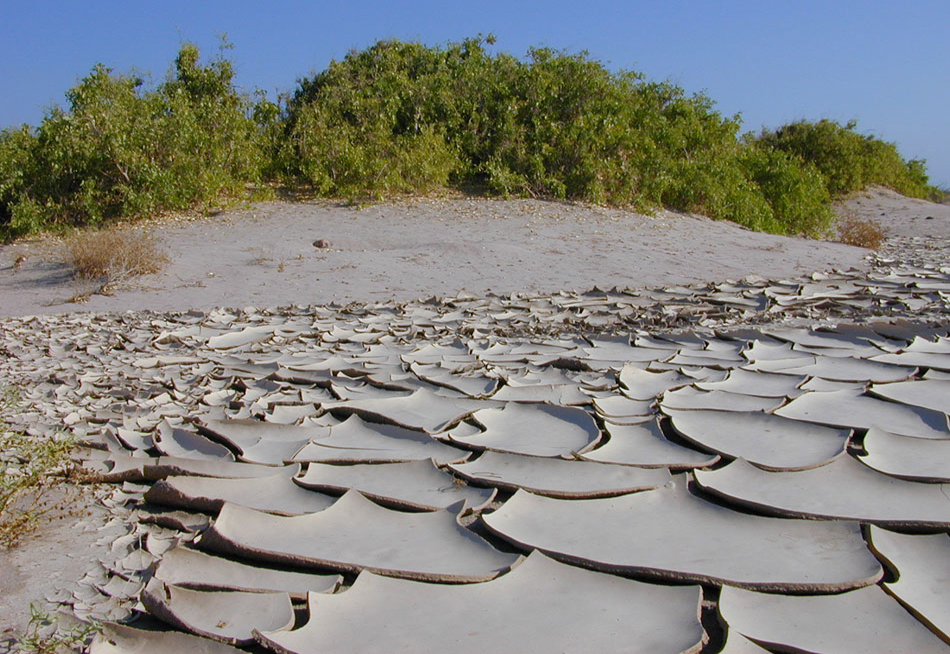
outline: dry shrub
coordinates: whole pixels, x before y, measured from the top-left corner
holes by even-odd
[[[158,272],[169,260],[160,247],[157,240],[151,234],[136,230],[112,227],[103,230],[79,232],[67,240],[65,246],[65,262],[73,268],[77,278],[104,280],[106,284],[113,284],[135,276]]]
[[[885,239],[885,234],[877,222],[870,219],[861,218],[853,214],[847,214],[838,221],[838,241],[846,244],[875,250],[879,248]]]

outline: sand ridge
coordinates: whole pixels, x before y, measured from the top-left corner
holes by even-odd
[[[863,267],[866,251],[841,244],[756,233],[727,222],[663,211],[650,216],[623,210],[544,201],[455,198],[390,202],[358,208],[324,203],[266,203],[214,217],[156,225],[153,230],[171,260],[162,272],[116,288],[110,296],[94,294],[78,305],[67,299],[94,289],[94,284],[74,281],[67,266],[55,261],[55,246],[27,241],[0,247],[0,316],[95,311],[210,309],[214,307],[275,306],[399,300],[452,295],[463,290],[474,294],[549,293],[561,290],[620,287],[637,288],[739,279],[752,273],[771,278],[798,277],[821,269]],[[318,240],[329,241],[329,248],[313,247]]]

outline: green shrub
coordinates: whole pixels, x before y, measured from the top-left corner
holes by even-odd
[[[946,203],[950,202],[950,188],[938,186],[931,186],[926,197],[930,201],[936,203]]]
[[[752,228],[787,234],[826,234],[831,220],[830,195],[820,167],[761,139],[738,139],[739,119],[722,117],[705,94],[689,95],[673,84],[648,82],[634,72],[613,73],[584,54],[570,55],[545,48],[532,49],[524,62],[508,55],[488,56],[482,39],[472,39],[442,48],[428,48],[419,44],[383,41],[331,64],[326,70],[301,81],[287,108],[287,131],[292,152],[284,157],[284,176],[311,184],[317,193],[383,195],[392,191],[414,191],[448,181],[484,187],[499,194],[571,199],[644,208],[663,206],[731,220]],[[433,140],[415,149],[416,139],[424,134]],[[431,164],[406,167],[401,162],[409,160]],[[428,158],[414,159],[399,153],[427,154]],[[426,171],[414,179],[409,176],[412,170]]]
[[[42,226],[42,210],[29,198],[28,189],[38,173],[32,168],[37,139],[27,125],[17,128],[9,128],[0,132],[0,225],[13,236],[36,231]]]
[[[773,149],[761,144],[749,143],[740,154],[740,161],[745,171],[746,178],[757,187],[768,204],[769,212],[760,214],[756,222],[747,225],[753,229],[789,235],[825,236],[831,228],[833,220],[831,200],[824,178],[816,168],[782,151]]]
[[[295,152],[286,171],[313,185],[318,192],[333,193],[361,184],[363,191],[411,190],[443,179],[484,185],[498,193],[652,206],[665,203],[682,208],[703,206],[705,195],[727,195],[713,175],[704,176],[705,188],[686,198],[687,183],[678,179],[687,158],[696,172],[707,162],[740,170],[735,162],[737,121],[721,119],[706,96],[687,97],[674,85],[646,83],[635,73],[614,74],[584,54],[569,55],[544,48],[530,50],[527,62],[506,55],[488,56],[480,39],[471,39],[442,49],[385,40],[366,50],[353,53],[309,79],[302,80],[288,107],[288,132]],[[398,182],[401,172],[395,153],[431,152],[426,169],[434,173]],[[426,136],[422,147],[414,147],[419,136]]]
[[[872,136],[862,135],[856,131],[857,124],[854,120],[843,126],[836,122],[825,119],[817,122],[799,121],[772,131],[765,130],[757,139],[761,144],[794,155],[817,168],[825,178],[829,192],[836,197],[875,184],[885,186],[912,197],[925,197],[930,193],[924,160],[905,161],[900,155],[895,145]]]
[[[423,192],[452,184],[501,194],[576,200],[646,209],[661,206],[727,219],[755,229],[787,234],[821,235],[829,231],[831,198],[876,183],[916,197],[931,196],[923,161],[904,161],[893,145],[830,121],[801,122],[739,139],[740,117],[723,117],[707,95],[689,95],[673,83],[648,81],[635,72],[612,72],[585,53],[569,54],[547,48],[530,49],[525,59],[486,51],[494,39],[478,37],[440,47],[383,40],[299,81],[294,93],[275,102],[237,92],[232,63],[222,55],[203,65],[195,45],[182,45],[167,81],[149,90],[138,76],[117,74],[99,65],[67,94],[68,108],[51,110],[37,128],[8,129],[0,134],[0,236],[12,236],[51,227],[84,224],[215,203],[261,182],[302,186],[319,195],[352,198]]]
[[[405,44],[393,41],[379,43],[367,50],[351,54],[342,62],[334,62],[324,71],[308,80],[303,80],[290,104],[287,127],[291,152],[285,156],[287,174],[309,184],[320,194],[354,197],[364,195],[377,196],[393,193],[422,192],[447,184],[460,165],[457,150],[446,141],[446,120],[432,120],[430,114],[443,115],[452,99],[430,97],[430,92],[447,93],[448,89],[435,84],[433,80],[444,66],[440,52],[418,44]]]
[[[303,178],[318,194],[342,197],[381,196],[394,193],[423,192],[446,185],[452,172],[458,165],[458,158],[439,133],[427,126],[414,134],[395,134],[377,123],[354,125],[315,107],[304,109],[299,117],[293,136],[296,147],[298,171]]]
[[[202,67],[196,46],[183,45],[175,62],[174,76],[154,90],[145,90],[142,78],[115,73],[99,64],[67,94],[68,109],[52,108],[37,129],[6,130],[0,138],[0,229],[7,237],[43,228],[98,223],[111,218],[153,214],[165,210],[213,203],[221,197],[241,193],[246,183],[257,180],[263,163],[258,126],[250,118],[250,101],[233,89],[233,66],[221,57]]]

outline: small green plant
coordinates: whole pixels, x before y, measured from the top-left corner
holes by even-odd
[[[64,625],[57,617],[50,614],[34,602],[30,607],[31,615],[29,624],[24,634],[17,639],[18,651],[33,654],[65,654],[85,651],[93,637],[101,631],[101,625],[95,622],[86,623],[74,619],[75,624],[68,626]]]
[[[7,428],[5,422],[0,422],[0,547],[13,547],[22,538],[37,528],[42,517],[62,509],[69,502],[63,502],[62,494],[53,491],[64,487],[68,496],[75,487],[63,486],[65,480],[76,476],[77,466],[70,456],[76,442],[69,436],[41,439]],[[16,392],[5,388],[0,397],[0,413],[5,414],[18,402]]]

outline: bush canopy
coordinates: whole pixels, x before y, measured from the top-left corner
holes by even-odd
[[[495,39],[479,37],[438,47],[383,40],[299,81],[295,90],[275,103],[235,88],[233,64],[222,53],[203,65],[195,45],[183,44],[165,81],[150,89],[137,74],[118,74],[99,64],[66,95],[69,107],[49,110],[38,127],[21,126],[0,131],[0,235],[7,238],[40,230],[215,204],[245,194],[249,187],[278,184],[323,196],[352,199],[425,192],[449,186],[489,193],[696,212],[773,233],[820,236],[829,230],[833,197],[877,183],[919,198],[931,192],[923,160],[904,161],[894,145],[857,132],[855,123],[799,122],[757,135],[740,135],[739,116],[722,116],[705,94],[689,95],[672,83],[649,81],[636,72],[612,72],[586,55],[533,47],[524,59],[486,51]]]

